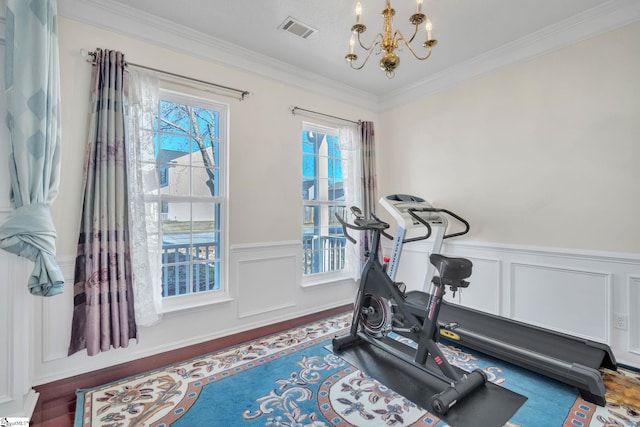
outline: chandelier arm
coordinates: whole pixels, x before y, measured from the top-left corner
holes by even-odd
[[[411,40],[413,40],[413,36],[409,42],[408,42],[400,31],[401,30],[397,30],[395,33],[396,40],[402,40],[405,45],[411,53],[413,57],[419,60],[425,60],[429,58],[432,52],[432,46],[427,46],[428,52],[425,57],[420,57],[413,49],[410,44]]]
[[[408,43],[404,38],[404,37],[400,31],[401,30],[397,30],[396,33],[397,34],[399,33],[406,45],[412,43],[415,37],[418,33],[419,29],[419,24],[415,24],[415,28],[412,35],[409,40]]]
[[[360,46],[363,50],[371,52],[370,51],[377,45],[379,45],[383,37],[381,33],[378,33],[374,38],[371,45],[368,48],[364,46],[360,38],[361,33],[357,33],[358,35],[358,42]],[[369,54],[367,57],[371,54],[369,52]]]
[[[361,70],[366,64],[371,55],[374,50],[375,47],[380,44],[380,41],[378,41],[371,45],[372,46],[368,49],[368,53],[367,55],[360,66],[354,66],[353,62],[351,61],[350,60],[350,65],[352,69],[359,70]]]

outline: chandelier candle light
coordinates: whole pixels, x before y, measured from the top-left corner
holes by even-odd
[[[391,6],[390,0],[387,0],[385,9],[381,12],[384,19],[383,32],[376,35],[372,43],[369,47],[364,46],[361,40],[361,34],[366,31],[366,26],[361,23],[361,17],[362,9],[360,1],[356,6],[356,22],[351,29],[352,33],[349,45],[349,54],[344,57],[350,64],[353,69],[359,70],[363,68],[374,51],[379,54],[383,51],[385,52],[380,61],[380,66],[382,70],[386,72],[387,77],[394,78],[395,71],[401,60],[395,52],[398,46],[400,39],[415,58],[419,60],[425,60],[430,57],[432,51],[432,47],[437,44],[437,40],[432,39],[432,26],[431,22],[422,11],[422,6],[423,0],[416,0],[416,12],[409,17],[409,22],[415,26],[413,34],[408,41],[399,30],[393,31],[392,22],[395,11]],[[426,41],[421,45],[427,49],[426,56],[419,56],[413,49],[411,45],[419,30],[419,25],[425,22]],[[367,54],[363,62],[358,66],[353,63],[359,58],[354,52],[354,48],[356,43],[356,39],[361,48],[365,50]]]

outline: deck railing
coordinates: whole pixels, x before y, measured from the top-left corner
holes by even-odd
[[[215,254],[219,254],[219,242],[204,242],[196,244],[163,244],[162,261],[162,293],[163,297],[189,294],[192,293],[219,289],[219,260]]]
[[[337,235],[329,236],[305,235],[303,238],[303,271],[304,275],[342,270],[345,266],[346,246],[346,237]]]

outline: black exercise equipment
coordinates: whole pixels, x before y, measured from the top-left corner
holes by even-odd
[[[573,386],[577,388],[581,396],[587,401],[601,406],[605,406],[605,387],[599,369],[604,368],[616,371],[616,360],[608,345],[535,326],[464,307],[460,305],[443,301],[439,315],[440,334],[446,339],[464,346],[512,363]],[[403,245],[412,240],[403,238],[407,229],[419,227],[423,227],[437,235],[432,248],[430,257],[440,252],[442,240],[452,236],[446,236],[442,230],[438,235],[435,229],[442,227],[446,228],[446,220],[435,215],[428,220],[428,226],[421,221],[416,221],[411,212],[420,211],[448,211],[436,209],[419,197],[404,195],[392,195],[381,200],[381,205],[389,211],[399,224],[394,241],[393,255],[390,261],[389,268],[391,279],[395,277]],[[422,292],[408,292],[407,299],[418,305],[425,298]],[[425,285],[431,279],[429,270],[425,279]]]
[[[354,308],[353,321],[348,335],[334,339],[332,343],[334,352],[339,353],[350,347],[368,343],[383,351],[388,355],[406,362],[425,373],[430,389],[438,390],[431,398],[431,407],[436,413],[443,414],[474,391],[484,386],[487,380],[485,373],[481,370],[461,374],[459,370],[451,366],[437,344],[439,336],[438,316],[446,286],[454,290],[470,285],[465,279],[471,275],[472,265],[469,260],[434,254],[429,259],[440,274],[432,278],[432,290],[430,294],[422,293],[421,298],[409,299],[399,285],[393,282],[386,272],[386,267],[380,263],[378,250],[381,235],[391,238],[385,231],[389,225],[373,215],[368,219],[363,217],[359,209],[353,206],[352,211],[355,217],[354,224],[348,224],[341,216],[335,215],[343,227],[344,235],[355,244],[355,239],[349,235],[348,229],[364,231],[371,234],[371,246],[362,274]],[[392,333],[408,338],[417,344],[417,349],[403,344],[388,335]],[[421,239],[429,239],[432,230],[428,227]],[[423,220],[418,214],[414,213],[417,222]]]
[[[599,368],[606,368],[612,370],[617,370],[615,358],[608,345],[534,326],[502,317],[478,311],[455,304],[444,302],[441,308],[440,317],[441,333],[445,338],[464,346],[523,367],[577,388],[582,398],[587,401],[603,407],[606,403],[605,394],[606,390]]]

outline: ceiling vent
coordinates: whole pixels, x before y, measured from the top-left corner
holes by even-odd
[[[313,34],[318,31],[318,30],[307,25],[289,16],[283,22],[278,28],[282,29],[299,37],[306,39]]]

